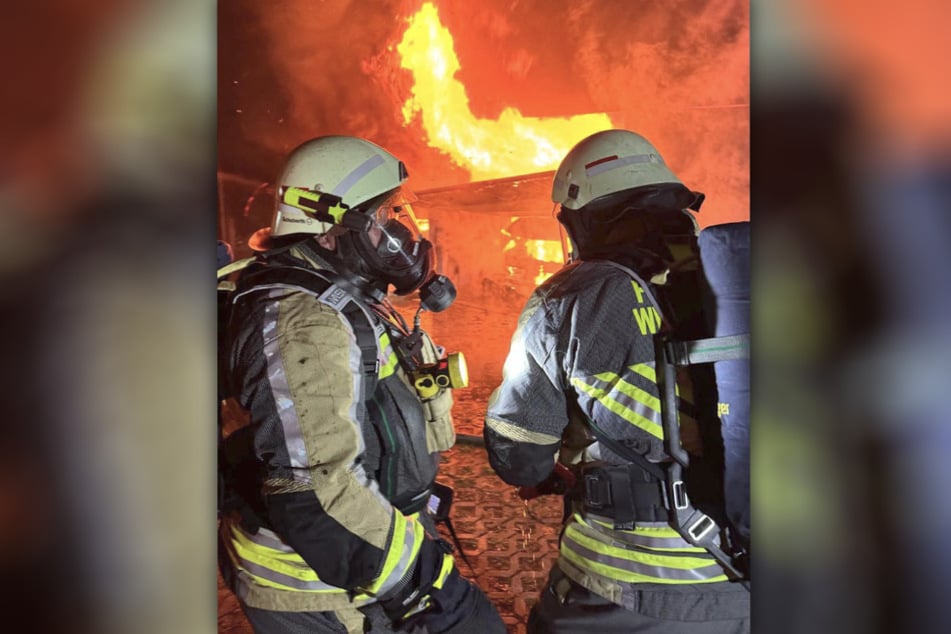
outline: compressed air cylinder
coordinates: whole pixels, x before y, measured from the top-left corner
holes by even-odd
[[[722,425],[725,465],[725,495],[727,518],[744,542],[749,543],[750,529],[750,359],[719,361],[714,363],[718,397],[718,409]],[[712,295],[707,311],[715,316],[714,333],[717,337],[750,333],[750,222],[738,222],[710,226],[700,232],[699,247],[704,270]]]

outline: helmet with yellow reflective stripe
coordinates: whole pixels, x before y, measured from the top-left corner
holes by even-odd
[[[379,203],[400,195],[403,183],[408,177],[407,169],[401,161],[382,148],[367,140],[349,136],[324,136],[303,143],[291,152],[275,186],[275,206],[271,225],[257,232],[249,242],[251,247],[260,250],[266,249],[270,239],[293,235],[321,235],[330,231],[335,225],[365,222],[352,214],[345,218],[347,211],[370,207],[380,207]],[[402,191],[404,197],[410,194]]]

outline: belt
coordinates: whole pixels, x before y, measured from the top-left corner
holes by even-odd
[[[669,520],[663,483],[635,465],[610,466],[596,464],[583,466],[582,471],[580,496],[586,512],[613,519],[615,529],[624,530],[632,530],[636,522],[665,522]]]

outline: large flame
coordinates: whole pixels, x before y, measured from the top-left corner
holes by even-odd
[[[430,145],[448,153],[454,162],[469,170],[474,181],[554,169],[573,145],[592,133],[614,127],[606,114],[588,114],[562,118],[542,118],[524,117],[517,108],[507,107],[496,120],[476,118],[471,111],[465,86],[453,76],[461,68],[455,53],[452,35],[441,23],[435,6],[427,2],[419,11],[408,19],[409,25],[397,47],[402,67],[411,71],[414,78],[412,96],[403,107],[404,122],[410,123],[416,115],[420,116]]]

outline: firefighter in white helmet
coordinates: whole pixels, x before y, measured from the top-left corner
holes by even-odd
[[[749,591],[730,549],[712,529],[724,514],[716,400],[703,397],[713,378],[694,367],[669,381],[677,430],[667,435],[662,405],[666,392],[658,361],[657,336],[695,337],[703,327],[696,223],[691,214],[699,209],[704,196],[685,187],[648,139],[627,130],[608,130],[583,139],[566,156],[554,175],[552,198],[572,246],[572,261],[536,289],[522,312],[503,371],[503,381],[490,398],[483,432],[491,465],[505,482],[519,486],[524,498],[543,492],[565,493],[566,510],[559,555],[548,582],[530,616],[529,631],[548,634],[594,632],[734,633],[749,631]],[[685,479],[668,482],[667,474],[674,464],[671,453],[690,456]],[[680,508],[696,510],[695,533],[687,535],[677,519]]]
[[[225,494],[220,505],[223,572],[256,632],[326,632],[403,631],[503,633],[505,626],[483,592],[460,576],[448,547],[438,537],[427,511],[441,453],[454,443],[449,387],[422,395],[408,378],[419,368],[438,361],[442,352],[417,325],[410,327],[387,300],[388,293],[419,293],[420,310],[443,311],[456,296],[451,282],[434,271],[433,245],[420,234],[413,216],[403,163],[375,144],[357,137],[329,136],[308,141],[291,152],[277,184],[272,225],[255,233],[249,244],[259,252],[242,271],[230,293],[222,365],[227,393],[250,413],[250,425],[224,442],[222,454]]]

